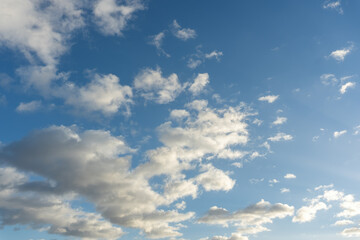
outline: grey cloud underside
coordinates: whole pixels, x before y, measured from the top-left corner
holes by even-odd
[[[248,138],[246,119],[249,114],[242,106],[219,109],[208,107],[206,103],[197,101],[189,104],[187,109],[182,109],[182,119],[177,118],[158,127],[159,136],[163,146],[148,151],[146,162],[131,169],[131,155],[136,151],[129,147],[122,137],[112,136],[108,131],[96,130],[77,131],[75,127],[54,126],[33,132],[19,141],[3,146],[0,151],[0,158],[3,166],[1,170],[6,176],[2,179],[9,179],[2,186],[0,197],[1,225],[23,224],[38,228],[48,227],[47,231],[50,233],[98,239],[98,238],[115,239],[124,233],[118,226],[140,229],[148,238],[157,238],[181,236],[180,227],[175,223],[187,221],[194,217],[194,212],[178,212],[177,200],[188,197],[197,198],[201,187],[208,191],[229,191],[235,184],[229,173],[215,167],[210,163],[202,164],[200,160],[205,156],[212,156],[216,157],[225,151],[232,152],[231,146],[246,145]],[[94,204],[97,213],[89,213],[71,207],[71,201],[81,197]],[[166,175],[159,189],[155,190],[149,182],[154,176]],[[183,173],[187,168],[199,171],[194,177],[189,178]],[[29,173],[43,177],[45,179],[35,181],[28,178]],[[72,221],[62,222],[68,215],[72,217]],[[35,196],[42,196],[43,201],[36,201]],[[100,228],[105,230],[95,234],[93,231]],[[163,206],[167,206],[170,210],[159,210]],[[56,215],[60,208],[64,215]],[[80,228],[84,232],[77,232]]]

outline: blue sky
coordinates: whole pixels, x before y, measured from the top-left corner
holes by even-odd
[[[360,2],[352,0],[290,1],[237,1],[47,0],[0,0],[0,238],[10,240],[93,239],[247,240],[316,239],[333,240],[360,237],[359,146],[360,142],[359,81],[359,53],[360,35],[358,29]]]

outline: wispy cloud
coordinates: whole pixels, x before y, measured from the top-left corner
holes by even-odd
[[[337,138],[347,133],[347,130],[343,130],[339,131],[336,131],[333,133],[333,137],[336,138]]]
[[[195,30],[188,28],[182,28],[177,21],[178,20],[174,20],[171,26],[172,26],[172,32],[174,36],[181,40],[186,41],[190,39],[196,38],[197,35]]]
[[[268,96],[263,96],[257,99],[260,101],[265,101],[269,103],[272,103],[276,101],[279,97],[279,95],[266,95]]]
[[[26,112],[33,112],[39,110],[42,106],[42,102],[40,101],[34,101],[36,100],[29,102],[26,103],[22,102],[17,106],[16,111],[21,113]]]
[[[336,1],[328,0],[323,3],[323,8],[325,9],[329,9],[336,10],[339,14],[343,14],[344,13],[343,10],[341,6],[341,1],[339,0]]]

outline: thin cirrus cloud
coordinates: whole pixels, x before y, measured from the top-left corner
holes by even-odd
[[[163,42],[165,38],[165,31],[163,31],[155,35],[151,36],[150,35],[150,39],[149,44],[155,46],[159,55],[161,55],[161,54],[167,57],[170,57],[170,53],[169,55],[162,47]]]

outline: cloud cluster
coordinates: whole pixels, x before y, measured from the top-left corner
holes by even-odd
[[[254,205],[249,206],[245,208],[232,213],[224,208],[220,208],[215,206],[211,207],[207,213],[197,221],[200,223],[221,225],[226,227],[230,224],[238,227],[237,232],[233,233],[230,237],[222,236],[216,236],[211,239],[213,240],[217,239],[232,240],[243,239],[247,239],[247,235],[251,235],[270,230],[262,225],[272,223],[274,219],[278,218],[280,219],[284,218],[288,216],[292,216],[294,212],[294,207],[289,205],[280,203],[272,204],[266,201],[262,200]]]
[[[203,164],[200,160],[205,157],[209,159],[216,157],[243,157],[238,150],[233,150],[231,147],[245,145],[248,141],[248,133],[246,119],[251,114],[242,106],[219,109],[208,107],[206,101],[196,100],[183,109],[174,110],[170,115],[173,121],[163,123],[157,129],[162,146],[146,152],[147,161],[132,168],[131,157],[135,150],[129,147],[121,136],[112,136],[108,131],[98,130],[79,131],[76,127],[54,126],[34,132],[20,140],[3,146],[0,150],[0,162],[11,167],[4,168],[2,175],[7,174],[0,182],[4,194],[0,194],[0,211],[4,213],[1,220],[3,225],[16,224],[25,224],[40,228],[50,224],[49,233],[88,238],[98,238],[115,239],[122,235],[123,231],[114,225],[139,229],[150,238],[157,238],[181,236],[179,222],[187,221],[194,216],[193,212],[180,213],[177,209],[184,209],[186,202],[176,202],[187,197],[197,198],[200,186],[206,191],[230,191],[236,182],[230,178],[230,173],[215,167],[211,163]],[[94,204],[97,213],[86,212],[71,208],[71,202],[80,197]],[[158,183],[160,188],[154,189],[151,183],[155,176],[167,176]],[[37,203],[36,212],[29,212],[36,197],[40,194],[43,200]],[[195,175],[189,178],[183,172],[188,169],[196,170]],[[34,181],[26,177],[31,173],[41,177]],[[62,222],[59,211],[63,213],[67,221]],[[167,206],[170,210],[162,210],[161,206]],[[27,201],[25,205],[21,205],[21,201]],[[75,232],[80,229],[85,232]]]
[[[178,76],[174,73],[167,77],[163,77],[160,68],[154,70],[149,68],[146,68],[137,75],[134,80],[134,88],[139,91],[141,96],[148,100],[153,101],[160,104],[165,104],[174,101],[177,96],[184,90],[184,86],[180,84]]]
[[[90,14],[102,33],[109,35],[121,35],[127,24],[136,11],[144,9],[143,1],[133,0],[124,1],[120,3],[114,0],[98,0],[88,6],[87,1],[81,0],[72,1],[68,0],[61,1],[53,0],[40,1],[28,0],[23,1],[15,0],[6,0],[1,2],[0,13],[0,43],[4,46],[21,52],[30,64],[19,67],[16,72],[26,88],[34,87],[44,97],[53,97],[63,99],[66,104],[89,111],[99,111],[106,114],[112,114],[123,108],[128,115],[129,111],[129,105],[132,94],[130,87],[119,85],[117,76],[111,75],[95,75],[90,82],[81,87],[67,80],[71,74],[58,71],[58,65],[62,56],[69,50],[71,37],[78,30],[87,26],[86,14]],[[39,104],[34,103],[21,103],[17,110],[22,112],[28,109],[35,109]]]
[[[321,82],[325,85],[339,86],[339,91],[342,95],[346,93],[349,89],[354,88],[355,88],[356,84],[356,82],[352,81],[348,81],[351,79],[355,77],[355,75],[345,76],[341,77],[340,80],[333,74],[323,74],[320,76]]]
[[[355,222],[350,219],[360,215],[360,201],[355,201],[355,197],[351,194],[345,194],[344,192],[336,190],[332,184],[330,185],[325,185],[319,186],[314,189],[316,191],[320,191],[322,193],[311,199],[304,199],[309,202],[309,204],[298,209],[295,216],[293,218],[293,222],[310,222],[314,220],[318,211],[323,210],[327,210],[332,207],[331,202],[339,203],[338,204],[341,210],[341,211],[334,215],[338,218],[343,218],[340,220],[338,220],[332,225],[337,226],[344,226],[353,225],[353,227],[345,228],[340,234],[346,237],[358,237],[360,227],[354,226]]]

